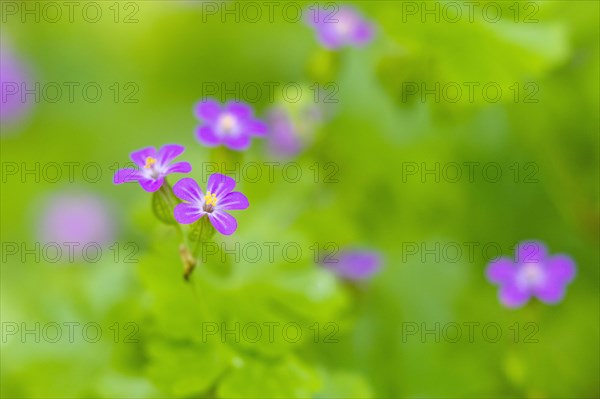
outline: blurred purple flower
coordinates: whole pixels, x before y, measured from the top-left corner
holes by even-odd
[[[102,198],[91,194],[79,194],[65,193],[53,197],[46,201],[39,220],[38,231],[40,240],[45,243],[56,243],[62,247],[69,248],[65,243],[76,243],[81,246],[92,243],[102,246],[110,243],[114,239],[115,229],[110,208]],[[75,247],[74,254],[81,253],[81,247]]]
[[[233,178],[220,174],[213,174],[209,177],[206,195],[205,195],[194,179],[186,178],[182,179],[175,184],[173,188],[174,194],[179,198],[188,202],[179,204],[175,207],[174,214],[176,220],[182,224],[192,224],[205,215],[206,215],[216,230],[225,235],[231,235],[237,228],[237,223],[236,219],[224,211],[235,210],[242,210],[249,207],[249,202],[245,195],[239,192],[232,192],[236,184]]]
[[[193,167],[187,162],[180,162],[169,165],[173,160],[183,152],[185,148],[179,145],[165,145],[157,152],[154,147],[149,147],[133,152],[130,156],[132,161],[137,165],[139,169],[129,168],[120,169],[115,174],[113,180],[115,184],[121,184],[127,182],[138,181],[142,188],[148,192],[154,192],[160,189],[166,176],[172,173],[189,173]]]
[[[272,107],[269,111],[267,116],[268,132],[268,143],[270,151],[280,157],[292,157],[297,155],[313,140],[315,131],[321,122],[325,119],[324,111],[318,104],[303,104],[298,106],[300,109],[292,109],[288,106],[278,105]]]
[[[289,157],[297,155],[301,150],[303,146],[298,135],[295,127],[292,122],[291,117],[283,107],[273,107],[269,112],[267,116],[267,123],[269,127],[268,140],[270,151],[280,156]]]
[[[327,257],[321,262],[325,267],[331,270],[339,276],[346,279],[355,281],[368,279],[380,270],[382,262],[381,253],[370,250],[345,250],[335,257]]]
[[[322,8],[315,9],[311,8],[307,11],[307,18],[306,22],[315,29],[319,40],[324,47],[332,49],[337,49],[346,46],[361,46],[371,41],[374,35],[374,29],[371,23],[366,20],[356,9],[348,6],[342,6],[335,12]]]
[[[214,100],[205,100],[198,103],[195,108],[195,115],[205,123],[196,129],[196,136],[199,141],[206,146],[213,147],[222,144],[231,149],[239,151],[247,149],[250,144],[252,136],[264,136],[267,129],[265,123],[259,120],[254,118],[252,109],[249,105],[242,102],[229,102],[223,106]]]
[[[19,121],[30,111],[32,104],[30,100],[32,95],[22,99],[23,88],[27,89],[32,87],[29,81],[29,75],[24,64],[20,61],[4,41],[0,41],[0,124],[4,127]]]
[[[534,296],[545,303],[551,304],[560,302],[564,296],[567,284],[572,281],[575,275],[575,263],[569,256],[561,254],[549,256],[546,248],[542,243],[534,241],[521,242],[517,247],[516,257],[515,261],[507,257],[502,257],[490,263],[486,272],[488,280],[500,286],[499,295],[500,302],[505,306],[511,308],[517,308],[523,306]]]

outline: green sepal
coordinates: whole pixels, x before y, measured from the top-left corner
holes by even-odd
[[[152,207],[154,215],[162,222],[169,225],[175,225],[178,223],[174,217],[174,208],[179,203],[179,199],[174,194],[170,185],[166,181],[159,190],[153,193],[152,202]]]
[[[205,242],[209,240],[214,236],[215,232],[214,228],[210,222],[209,217],[205,215],[190,226],[188,237],[190,243],[194,243]]]

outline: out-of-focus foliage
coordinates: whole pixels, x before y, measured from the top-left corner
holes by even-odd
[[[39,101],[20,131],[2,136],[2,164],[99,163],[103,175],[93,184],[76,173],[74,182],[3,174],[0,209],[2,242],[35,243],[38,220],[50,193],[87,191],[105,199],[120,230],[118,263],[108,248],[98,263],[53,264],[3,253],[1,283],[3,336],[1,382],[2,397],[316,397],[598,397],[599,161],[599,5],[591,1],[524,2],[537,6],[536,23],[514,23],[511,2],[495,2],[503,11],[503,19],[493,24],[481,17],[481,1],[472,23],[463,17],[457,24],[406,15],[405,1],[350,2],[377,26],[376,39],[366,47],[329,52],[320,47],[310,27],[278,18],[251,23],[203,16],[201,2],[138,1],[137,23],[121,24],[104,17],[100,22],[22,23],[14,17],[1,24],[2,35],[28,64],[36,82],[99,82],[106,91],[100,102]],[[339,101],[309,147],[296,159],[304,175],[297,183],[284,180],[278,168],[273,182],[265,177],[254,183],[239,178],[238,189],[249,197],[251,208],[236,214],[240,229],[231,237],[216,237],[230,249],[250,243],[279,242],[274,262],[255,262],[220,251],[198,266],[189,284],[183,281],[177,232],[153,218],[150,195],[135,185],[113,186],[111,172],[125,164],[131,150],[175,142],[187,146],[182,157],[195,167],[190,175],[206,185],[202,164],[215,156],[194,139],[193,105],[202,97],[205,81],[233,87],[236,82],[296,82],[304,86],[335,82]],[[499,243],[504,255],[512,255],[512,244],[531,237],[546,242],[552,252],[568,253],[577,261],[578,274],[561,305],[547,306],[534,302],[519,310],[506,310],[498,303],[496,288],[485,281],[486,258],[481,249],[485,243]],[[498,162],[508,174],[512,164],[535,163],[537,182],[529,184],[509,176],[496,183],[463,178],[457,183],[401,177],[405,163]],[[386,262],[380,274],[358,286],[344,283],[316,264],[311,246],[331,242],[343,246],[362,245],[380,250]],[[35,342],[35,336],[5,335],[6,322],[29,326],[55,322],[99,323],[102,339],[92,344],[76,336],[75,342]],[[496,343],[486,342],[477,328],[474,343],[464,337],[456,343],[403,334],[408,322],[429,327],[452,322],[501,325],[503,337]],[[479,243],[473,260],[463,257],[455,263],[405,255],[403,243],[433,246],[440,242]],[[409,83],[454,83],[477,82],[475,100],[452,103],[405,92]],[[262,339],[254,343],[231,334],[221,340],[222,328],[235,326],[262,325]],[[108,86],[135,82],[137,103],[114,102]],[[242,162],[272,161],[265,143],[256,138]],[[335,183],[315,182],[311,165],[336,164]],[[526,323],[535,323],[537,343],[514,342],[511,327],[517,323],[523,335]],[[503,87],[502,99],[490,103],[481,94],[481,86],[491,82]],[[282,245],[298,242],[303,251],[297,263],[281,257]],[[302,335],[296,342],[281,331],[289,322],[302,326]],[[127,263],[123,245],[135,242],[137,264]],[[264,94],[254,106],[261,118],[272,104]],[[535,103],[523,102],[531,89],[536,84]],[[277,323],[272,341],[265,323]],[[510,87],[516,83],[520,89],[516,102]]]

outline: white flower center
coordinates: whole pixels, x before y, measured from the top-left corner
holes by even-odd
[[[236,116],[226,113],[219,117],[217,124],[217,128],[218,132],[221,136],[236,136],[238,133],[238,122]]]
[[[517,285],[521,288],[525,289],[538,287],[544,284],[546,279],[546,275],[544,271],[542,263],[524,263],[518,273],[516,279]]]
[[[336,25],[336,29],[339,34],[344,37],[349,35],[351,31],[352,27],[352,26],[347,20],[343,19],[339,19],[339,21]]]
[[[340,37],[349,38],[358,22],[355,17],[356,16],[346,12],[342,12],[332,18],[338,19],[335,25],[335,30]]]

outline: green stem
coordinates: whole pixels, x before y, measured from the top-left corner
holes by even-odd
[[[199,239],[198,239],[194,247],[192,253],[192,255],[196,260],[198,257],[201,244],[204,242],[201,238]],[[202,237],[202,231],[200,233],[200,237]],[[204,226],[202,226],[202,230],[204,229]]]
[[[184,280],[188,281],[191,274],[195,268],[198,262],[198,252],[202,240],[198,240],[195,245],[193,250],[190,255],[188,247],[189,246],[185,246],[185,250],[188,252],[189,256],[186,261],[184,258]],[[180,248],[180,252],[184,250]]]

